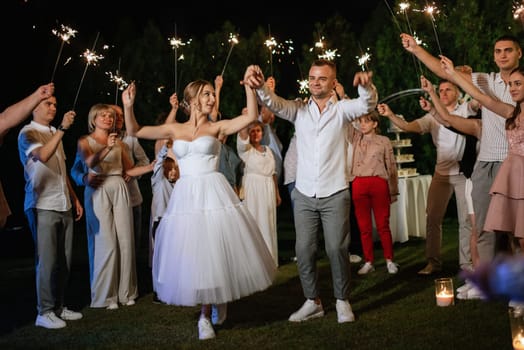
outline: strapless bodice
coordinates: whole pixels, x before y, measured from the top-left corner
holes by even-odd
[[[214,136],[202,136],[192,141],[178,140],[174,140],[172,148],[178,162],[181,176],[204,174],[211,172],[217,171],[218,161],[218,157],[220,149],[220,142]]]

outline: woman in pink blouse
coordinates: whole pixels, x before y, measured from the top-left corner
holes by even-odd
[[[390,204],[397,200],[398,190],[398,177],[396,164],[392,146],[389,138],[378,134],[379,117],[378,112],[374,111],[358,118],[359,125],[358,129],[351,124],[348,130],[348,138],[353,147],[353,160],[350,181],[352,181],[352,197],[355,207],[355,213],[361,236],[365,264],[359,269],[358,274],[366,274],[374,270],[373,263],[374,259],[373,248],[373,229],[371,213],[373,211],[377,229],[384,252],[384,257],[387,263],[387,269],[390,274],[398,273],[398,265],[393,262],[393,248],[392,237],[389,224],[390,214]]]

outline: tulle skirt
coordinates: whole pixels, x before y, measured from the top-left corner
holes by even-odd
[[[276,266],[255,221],[246,208],[240,201],[223,175],[217,172],[212,172],[205,174],[180,177],[173,189],[168,206],[157,228],[153,260],[153,285],[159,299],[169,304],[191,306],[202,304],[211,304],[226,303],[268,288],[272,283],[276,274]]]
[[[484,230],[489,231],[501,231],[512,232],[515,237],[524,238],[524,157],[519,155],[509,154],[498,171],[490,190],[491,198],[484,226]]]

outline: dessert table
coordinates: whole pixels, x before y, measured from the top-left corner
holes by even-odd
[[[431,175],[417,175],[419,176],[403,177],[399,177],[399,193],[398,200],[391,205],[390,218],[390,226],[393,242],[406,242],[412,236],[426,238],[426,206],[428,190],[432,177]]]

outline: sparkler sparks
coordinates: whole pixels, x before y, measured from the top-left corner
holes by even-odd
[[[51,78],[51,82],[53,82],[59,61],[60,59],[64,44],[69,42],[70,39],[76,35],[77,31],[69,27],[62,24],[59,29],[53,29],[51,32],[62,40],[56,61],[54,67]]]
[[[522,25],[524,28],[524,3],[515,1],[513,3],[512,9],[513,7],[513,17],[515,20],[520,19]]]
[[[302,94],[307,94],[309,90],[309,83],[307,79],[303,80],[297,80],[297,82],[299,85],[299,93]]]
[[[87,65],[91,65],[96,66],[99,60],[103,59],[104,57],[103,55],[99,55],[95,52],[88,49],[86,49],[86,51],[79,57],[84,57],[86,61]]]
[[[310,48],[309,51],[312,52],[315,50],[319,50],[322,52],[316,56],[320,59],[333,60],[337,57],[340,57],[340,54],[337,53],[338,49],[327,49],[324,41],[325,37],[323,36],[319,36],[319,41],[315,42],[314,47]]]
[[[126,82],[123,77],[118,74],[118,69],[117,71],[114,75],[111,71],[105,72],[109,77],[111,82],[114,82],[117,86],[119,90],[123,91],[123,90],[130,84]]]
[[[317,58],[329,60],[334,60],[336,56],[337,57],[340,57],[340,54],[337,54],[338,49],[330,50],[332,49],[326,49],[323,54],[319,54]]]
[[[75,36],[77,32],[77,31],[69,27],[62,24],[60,28],[61,29],[54,29],[53,28],[52,33],[58,37],[64,42],[65,42],[69,43],[69,39]]]
[[[121,59],[119,59],[118,68],[115,74],[114,74],[110,71],[104,73],[109,76],[111,82],[115,83],[115,105],[118,105],[118,100],[119,90],[122,91],[129,85],[123,78],[120,74],[120,69]]]
[[[361,68],[363,72],[364,71],[369,68],[368,67],[367,65],[371,58],[371,54],[369,52],[365,52],[360,56],[356,56],[358,63],[358,64]],[[369,48],[366,50],[369,51]]]

